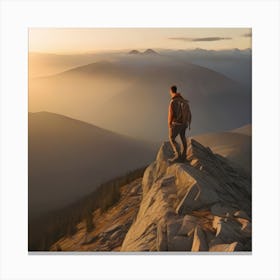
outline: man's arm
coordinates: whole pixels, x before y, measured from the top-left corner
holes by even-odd
[[[172,104],[172,100],[169,105],[168,114],[168,127],[171,127],[172,126],[173,116],[173,112],[171,104]]]

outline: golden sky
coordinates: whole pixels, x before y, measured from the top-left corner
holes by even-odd
[[[159,49],[163,48],[168,49],[190,49],[199,48],[216,50],[237,48],[242,49],[251,48],[251,28],[29,28],[29,52],[36,52],[59,53],[69,53],[98,52],[114,50],[122,50],[137,49],[141,50],[149,48]]]

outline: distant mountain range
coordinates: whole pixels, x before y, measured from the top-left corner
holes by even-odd
[[[39,112],[37,113],[29,113],[29,117],[28,134],[29,132],[28,144],[29,200],[29,218],[35,218],[54,209],[60,208],[74,201],[95,189],[101,183],[135,169],[146,165],[154,158],[157,147],[155,144],[141,141],[100,128],[91,124],[76,120],[62,115],[46,112]]]
[[[234,80],[247,87],[251,90],[252,78],[252,49],[247,49],[239,50],[241,49],[218,50],[209,50],[197,48],[192,50],[180,50],[176,51],[172,50],[163,50],[160,52],[162,56],[163,55],[169,56],[175,59],[183,61],[188,62],[205,67],[218,72]]]
[[[174,49],[162,49],[152,50],[163,57],[168,56],[174,60],[185,61],[209,68],[239,82],[244,85],[251,87],[252,63],[252,49],[243,49],[211,50],[197,48],[195,49],[182,49],[178,50]],[[128,52],[127,50],[111,52],[98,53],[94,52],[90,53],[68,54],[38,53],[31,52],[28,57],[29,73],[29,77],[36,77],[54,74],[79,66],[104,60],[115,61],[127,55],[131,56],[129,53],[137,55],[143,53],[136,49],[135,49]]]
[[[158,55],[158,53],[152,49],[146,49],[145,51],[141,52],[137,50],[132,50],[127,54],[138,55],[142,55],[140,54],[149,55]]]
[[[251,91],[237,82],[213,70],[180,60],[175,60],[171,57],[163,55],[155,55],[147,56],[126,54],[113,61],[101,61],[77,67],[59,74],[30,81],[29,103],[30,111],[45,110],[65,114],[97,125],[104,128],[141,139],[157,141],[165,139],[167,134],[167,109],[170,97],[168,92],[171,85],[176,84],[183,96],[189,100],[193,115],[192,135],[217,131],[229,130],[251,122]]]

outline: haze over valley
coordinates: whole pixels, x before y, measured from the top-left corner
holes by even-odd
[[[52,57],[49,61],[53,68],[52,73],[41,78],[39,66],[38,77],[30,75],[29,84],[29,112],[48,111],[73,117],[113,131],[145,140],[160,141],[166,139],[167,131],[167,109],[170,97],[168,92],[170,85],[176,84],[183,96],[189,100],[194,117],[192,135],[197,134],[232,129],[246,124],[251,123],[251,89],[234,75],[230,78],[229,71],[214,71],[219,63],[225,68],[235,73],[244,72],[244,80],[251,75],[250,64],[251,53],[247,50],[237,52],[236,50],[218,52],[204,51],[204,56],[209,58],[208,68],[191,63],[197,55],[198,50],[190,51],[157,51],[151,49],[142,51],[133,50],[129,52],[72,55],[47,55]],[[44,65],[44,54],[30,55],[30,73],[34,72],[33,66],[39,65],[38,59]],[[234,64],[229,67],[224,65],[228,57],[235,57],[244,62]],[[56,69],[62,70],[68,69],[57,74]],[[184,52],[185,58],[181,59]],[[74,66],[69,70],[70,65]]]
[[[51,211],[62,207],[93,191],[102,183],[120,175],[123,175],[130,171],[146,165],[154,158],[157,148],[154,143],[146,142],[120,135],[87,123],[61,115],[47,112],[40,112],[38,113],[29,113],[29,143],[28,147],[29,193],[29,218],[33,219]]]

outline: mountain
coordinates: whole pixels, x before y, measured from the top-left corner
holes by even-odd
[[[172,59],[177,60],[185,61],[208,68],[218,72],[238,82],[247,87],[251,90],[252,78],[252,49],[247,49],[239,50],[241,49],[215,50],[209,50],[201,49],[197,48],[192,50],[161,50],[161,54],[170,56]]]
[[[72,69],[56,75],[39,79],[30,80],[29,103],[30,110],[49,110],[62,113],[94,124],[107,129],[138,138],[156,141],[165,139],[167,134],[167,109],[169,102],[169,87],[173,84],[177,84],[180,91],[185,98],[189,99],[193,116],[192,135],[232,129],[251,122],[251,93],[247,88],[217,72],[191,63],[173,59],[167,56],[142,56],[126,54],[114,61],[100,61]]]
[[[221,155],[231,160],[242,167],[248,172],[251,173],[252,157],[252,141],[251,132],[252,128],[251,125],[248,125],[229,131],[212,133],[199,135],[192,137],[204,145],[210,147],[213,152]]]
[[[152,49],[148,49],[144,51],[143,54],[146,55],[158,55],[158,53]]]
[[[188,251],[197,252],[201,251],[218,252],[251,251],[251,240],[252,236],[251,227],[251,177],[241,168],[222,156],[213,153],[210,148],[205,147],[192,138],[188,143],[188,155],[189,163],[181,163],[169,164],[168,159],[173,155],[169,142],[164,142],[160,148],[155,160],[146,168],[142,180],[138,179],[131,183],[122,187],[122,196],[119,201],[103,214],[98,209],[92,214],[91,218],[96,227],[90,231],[86,231],[86,221],[81,221],[76,227],[76,232],[70,236],[65,236],[53,244],[51,251],[120,251],[124,252],[161,251]]]
[[[132,50],[128,53],[133,55],[137,54],[135,55],[141,54],[138,50]]]
[[[227,130],[240,126],[251,121],[251,98],[250,93],[237,83],[211,70],[188,63],[164,62],[155,60],[151,63],[146,65],[142,62],[143,66],[139,70],[133,69],[127,71],[126,78],[130,81],[129,77],[133,74],[134,82],[128,82],[127,88],[107,100],[100,108],[95,111],[96,115],[93,117],[100,126],[109,128],[122,133],[133,135],[138,137],[145,136],[153,140],[159,139],[164,140],[167,134],[167,110],[170,97],[168,92],[170,85],[177,84],[182,95],[190,101],[190,105],[193,115],[192,135],[209,132]],[[133,122],[126,122],[127,115],[133,116]],[[102,107],[106,108],[107,112],[106,117],[102,112]],[[118,74],[122,73],[121,69]]]
[[[69,70],[75,67],[81,66],[86,64],[90,62],[94,62],[98,59],[100,59],[100,55],[94,54],[65,54],[43,53],[29,52],[28,57],[28,73],[29,77],[39,77],[49,75],[57,74],[63,71]]]
[[[60,208],[78,199],[88,193],[93,191],[96,187],[105,181],[128,172],[137,168],[142,167],[149,163],[156,151],[156,145],[152,143],[141,141],[106,130],[90,124],[61,115],[47,112],[40,112],[36,113],[29,113],[28,134],[28,188],[29,218],[32,219],[47,213],[52,210]]]
[[[136,50],[132,50],[127,54],[138,55],[158,55],[158,53],[152,49],[147,49],[141,53],[140,51]]]

